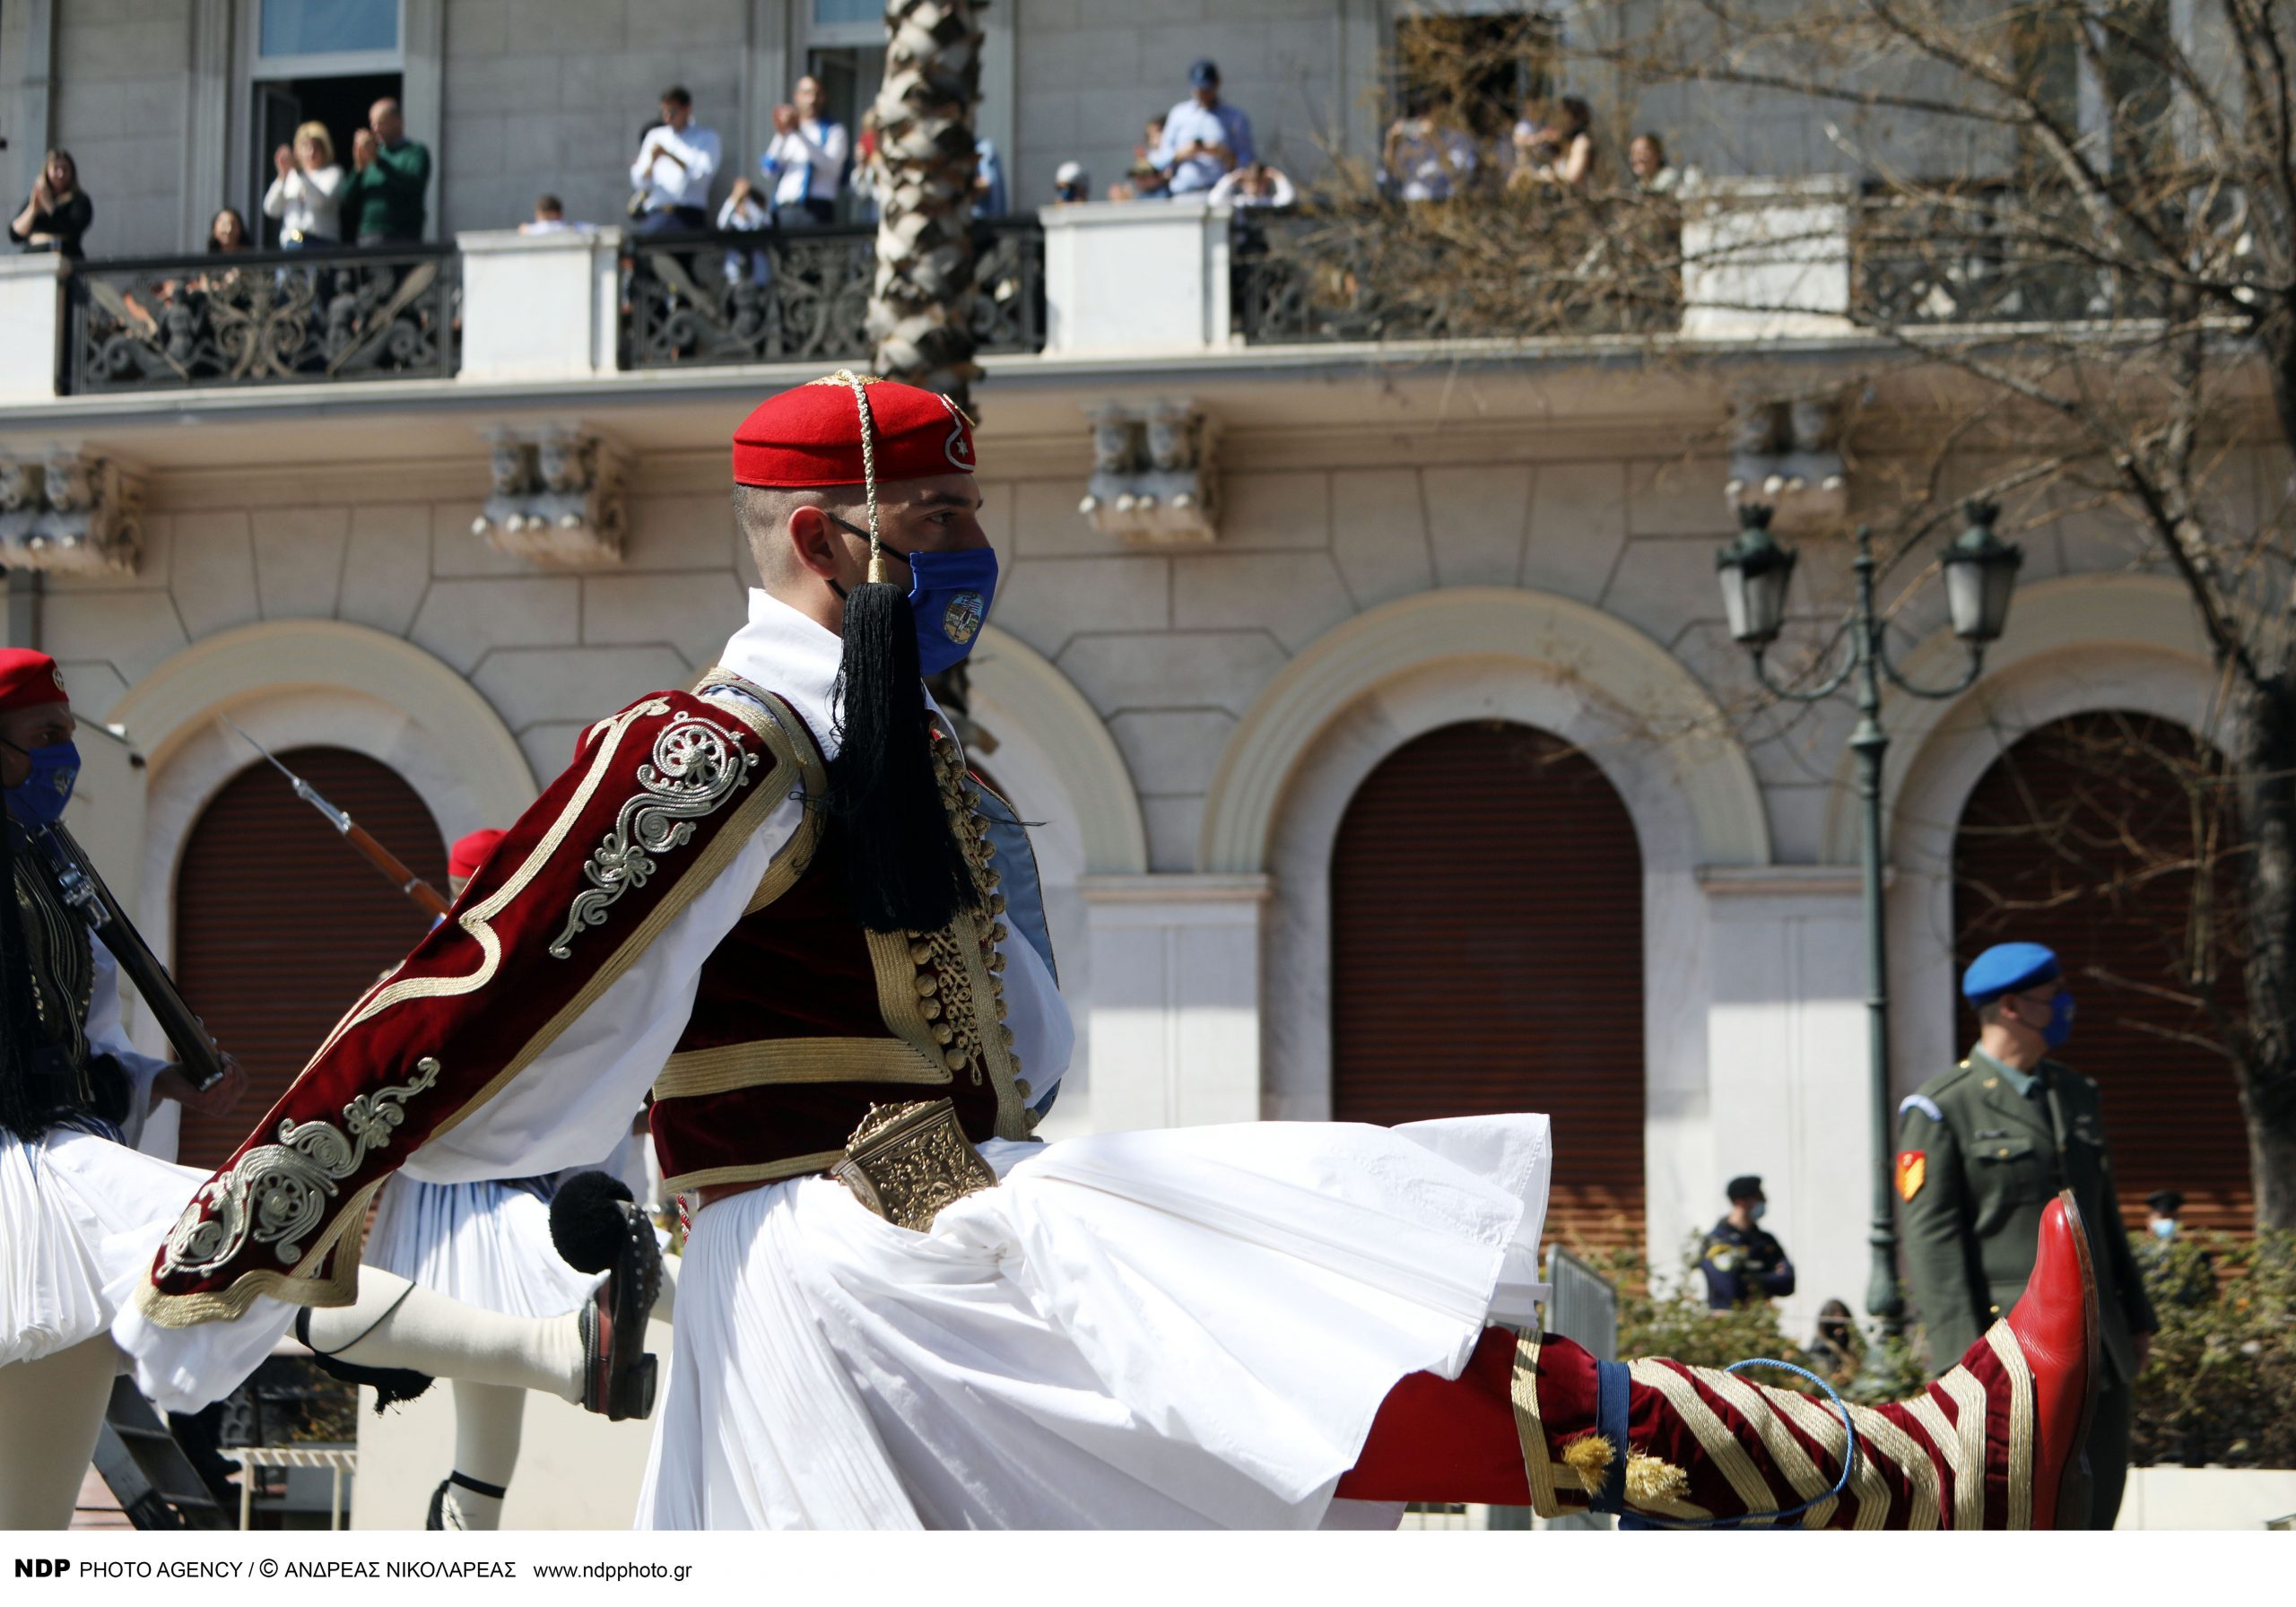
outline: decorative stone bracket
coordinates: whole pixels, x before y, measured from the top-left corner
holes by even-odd
[[[1218,481],[1214,463],[1217,430],[1213,420],[1184,401],[1135,408],[1112,403],[1091,411],[1094,445],[1094,469],[1080,509],[1100,531],[1135,544],[1199,543],[1216,540]]]
[[[109,459],[59,447],[38,460],[0,456],[0,564],[8,568],[81,574],[134,573],[141,559],[142,488],[139,481]]]
[[[626,461],[618,449],[601,438],[557,426],[528,435],[500,428],[490,432],[493,490],[471,530],[498,550],[552,567],[599,567],[621,561],[627,531]]]
[[[1848,515],[1845,465],[1838,446],[1840,411],[1834,399],[1822,397],[1751,404],[1740,409],[1735,418],[1726,499],[1732,508],[1754,501],[1773,508],[1772,528],[1782,533],[1820,529],[1840,523]]]

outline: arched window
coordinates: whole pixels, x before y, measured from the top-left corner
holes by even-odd
[[[1969,797],[1957,829],[1954,854],[1955,974],[1986,946],[2003,941],[2036,941],[2057,950],[2079,1009],[2063,1061],[2098,1081],[2123,1212],[2141,1223],[2147,1193],[2170,1187],[2185,1194],[2187,1225],[2247,1231],[2252,1205],[2246,1134],[2231,1064],[2209,1045],[2220,1039],[2211,1010],[2240,1008],[2239,861],[2227,854],[2231,823],[2222,769],[2212,750],[2182,725],[2150,716],[2106,711],[2058,719],[2027,734],[1996,760]],[[1957,1002],[1957,1040],[1969,1046],[1979,1031],[1973,1012]]]
[[[430,918],[374,870],[266,764],[257,762],[235,776],[208,803],[189,833],[175,882],[175,975],[187,999],[213,1036],[250,1073],[249,1091],[231,1116],[216,1120],[185,1112],[178,1155],[185,1165],[213,1168],[223,1162],[299,1073],[348,1006],[424,936]],[[283,760],[443,893],[446,888],[444,847],[439,829],[421,797],[396,772],[371,758],[343,749],[314,747],[283,753]]]
[[[1336,838],[1331,871],[1333,1116],[1379,1124],[1505,1111],[1540,1111],[1552,1117],[1556,1156],[1547,1236],[1557,1242],[1597,1247],[1640,1245],[1644,1196],[1644,1059],[1642,867],[1635,830],[1620,796],[1591,760],[1552,736],[1521,725],[1491,721],[1442,727],[1398,748],[1366,779],[1351,802]]]

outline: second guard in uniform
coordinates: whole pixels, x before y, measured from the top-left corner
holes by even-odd
[[[2047,1056],[2069,1037],[2074,1010],[2054,951],[2038,943],[2013,942],[1989,947],[1966,970],[1961,989],[1982,1022],[1979,1042],[1956,1068],[1924,1084],[1900,1105],[1897,1179],[1903,1207],[1906,1279],[1936,1363],[1947,1364],[2020,1299],[2033,1269],[2042,1210],[2061,1188],[2074,1191],[2092,1242],[2104,1353],[2091,1450],[2094,1477],[2092,1528],[2112,1528],[2125,1482],[2131,1422],[2130,1385],[2144,1365],[2157,1323],[2123,1224],[2095,1082]]]
[[[1706,1281],[1709,1308],[1722,1310],[1751,1298],[1791,1296],[1796,1289],[1796,1271],[1779,1240],[1758,1226],[1767,1206],[1760,1176],[1747,1175],[1731,1178],[1726,1191],[1731,1209],[1705,1237],[1700,1267]]]

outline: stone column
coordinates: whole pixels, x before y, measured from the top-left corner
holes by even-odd
[[[1039,213],[1046,233],[1047,353],[1200,353],[1231,346],[1229,243],[1232,208],[1183,199],[1152,203],[1080,203],[1047,206]]]
[[[61,290],[66,260],[56,253],[34,253],[17,256],[0,256],[0,352],[8,354],[0,366],[0,404],[53,400],[57,395],[57,378],[64,326]]]
[[[1255,1121],[1260,1118],[1260,960],[1263,918],[1271,884],[1265,875],[1178,873],[1082,877],[1090,951],[1091,1126],[1099,1131]]]
[[[462,358],[458,378],[462,384],[584,378],[616,371],[618,365],[619,307],[615,275],[623,231],[609,228],[536,235],[501,230],[461,233],[455,238],[462,257],[463,297]]]
[[[1862,1316],[1870,1261],[1865,1205],[1871,1187],[1863,919],[1856,866],[1706,867],[1700,874],[1709,902],[1713,1000],[1709,1014],[1710,1150],[1704,1176],[1684,1177],[1677,1215],[1703,1227],[1725,1212],[1724,1185],[1734,1174],[1760,1173],[1770,1204],[1762,1226],[1779,1238],[1797,1266],[1797,1292],[1783,1304],[1788,1334],[1805,1339],[1825,1299],[1839,1297]]]

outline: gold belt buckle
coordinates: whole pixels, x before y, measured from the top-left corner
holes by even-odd
[[[831,1169],[867,1209],[898,1226],[921,1232],[927,1230],[941,1209],[969,1194],[996,1186],[997,1177],[961,1128],[952,1099],[873,1106],[848,1140],[845,1157]]]

